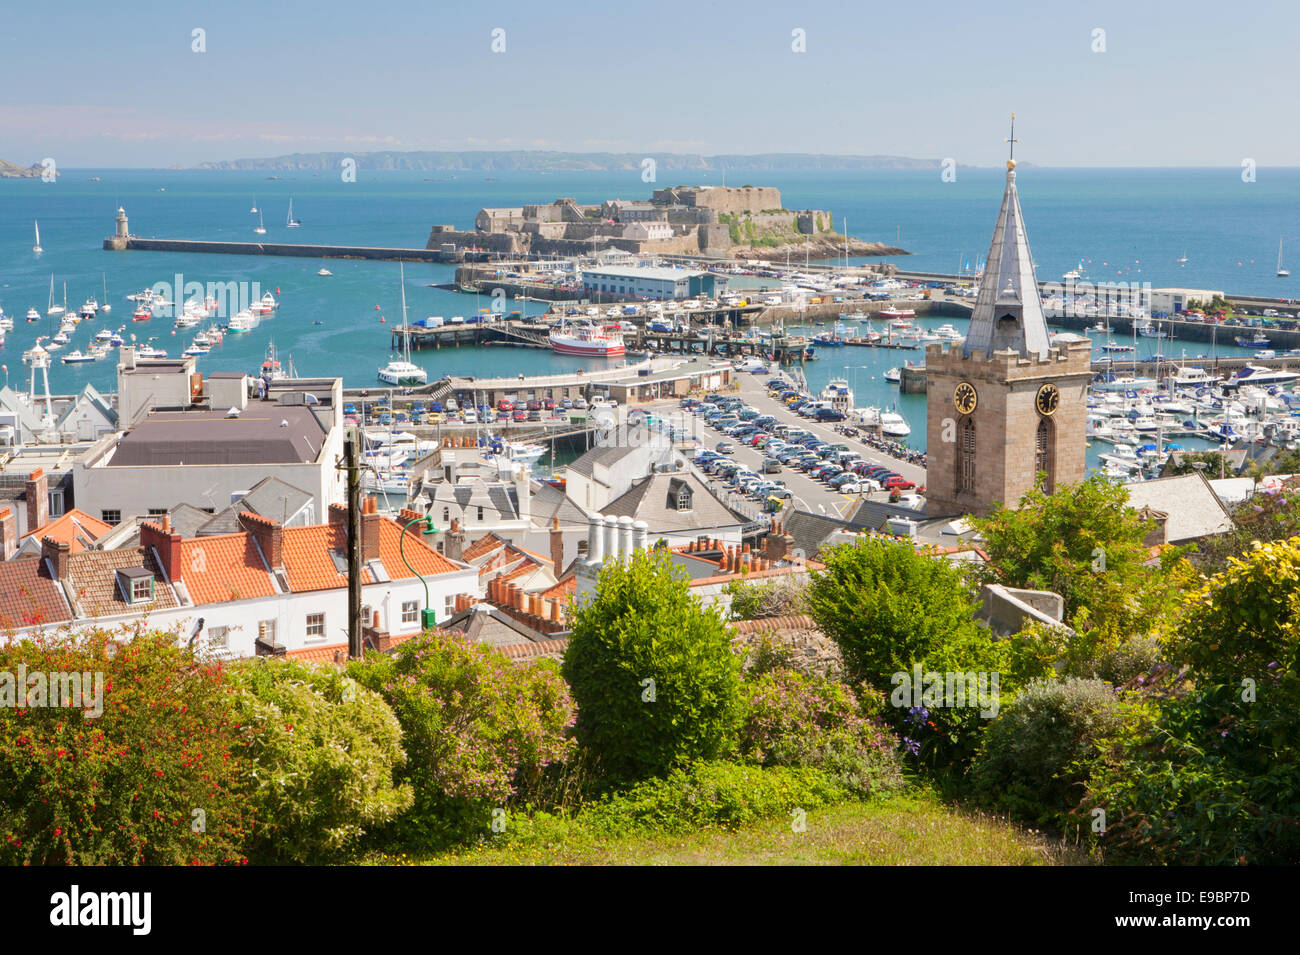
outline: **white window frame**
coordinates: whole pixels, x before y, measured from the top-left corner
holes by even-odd
[[[306,614],[306,623],[305,636],[308,641],[317,641],[326,639],[325,622],[325,616],[324,612]],[[313,623],[314,618],[319,618],[317,623]],[[317,628],[316,632],[312,632]]]
[[[402,624],[418,624],[420,616],[419,613],[419,600],[412,600],[410,601],[403,601],[401,605],[401,620]]]

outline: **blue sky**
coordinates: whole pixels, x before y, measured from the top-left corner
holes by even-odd
[[[1016,110],[1020,157],[1045,166],[1228,165],[1250,156],[1261,166],[1300,165],[1300,126],[1291,107],[1300,84],[1293,42],[1300,26],[1300,5],[1290,2],[1129,0],[1125,2],[839,2],[538,2],[456,3],[336,0],[116,3],[69,0],[58,5],[10,4],[0,26],[0,157],[25,164],[50,155],[63,166],[164,166],[301,151],[399,149],[517,149],[700,153],[811,152],[906,155],[990,166],[1003,160],[1006,116]],[[505,53],[490,51],[494,28],[505,30]],[[195,28],[206,31],[206,53],[191,51]],[[791,51],[795,29],[806,32],[806,53]],[[1105,52],[1093,52],[1095,28],[1105,30]]]

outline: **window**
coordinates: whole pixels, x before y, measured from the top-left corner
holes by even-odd
[[[51,518],[62,516],[65,512],[65,501],[64,492],[61,488],[48,491],[48,513]]]
[[[118,509],[105,509],[101,511],[101,519],[106,523],[114,525],[121,523],[121,511]]]
[[[131,603],[150,601],[153,596],[153,580],[151,576],[150,578],[136,578],[131,581]]]
[[[414,624],[419,622],[419,608],[418,601],[403,601],[401,609],[401,622],[404,624]]]
[[[1037,429],[1035,463],[1035,475],[1042,473],[1046,474],[1045,490],[1050,494],[1053,490],[1053,477],[1051,463],[1051,429],[1049,423],[1046,419],[1041,419]]]
[[[323,639],[325,636],[325,616],[323,613],[307,614],[306,621],[306,637],[309,639]]]
[[[484,518],[484,508],[481,506],[477,506],[477,520],[481,522]]]
[[[975,488],[975,457],[976,447],[975,426],[973,421],[967,417],[962,426],[959,441],[957,459],[957,491],[969,493],[973,492]]]
[[[449,507],[443,507],[442,518],[444,526],[448,525],[450,521],[450,516]]]
[[[691,492],[686,488],[679,490],[676,496],[676,509],[679,511],[686,511],[691,509]]]
[[[454,611],[454,597],[451,595],[447,595],[444,600],[444,617],[450,617]]]
[[[208,645],[213,648],[228,648],[228,627],[223,626],[207,628]]]
[[[148,516],[161,516],[167,514],[168,510],[165,508],[149,508],[147,512]]]

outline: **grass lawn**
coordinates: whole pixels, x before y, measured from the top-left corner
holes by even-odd
[[[561,836],[499,846],[485,845],[434,855],[410,857],[377,856],[367,861],[379,864],[496,865],[1039,865],[1088,864],[1086,853],[1003,821],[954,809],[930,794],[916,793],[864,803],[849,803],[807,812],[806,831],[794,833],[790,817],[775,819],[737,832],[707,831],[685,834],[653,834],[600,839],[573,826]]]

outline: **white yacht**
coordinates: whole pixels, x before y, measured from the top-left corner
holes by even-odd
[[[1300,374],[1282,369],[1274,369],[1252,364],[1248,364],[1233,375],[1233,381],[1239,384],[1248,382],[1252,384],[1282,384],[1292,382],[1300,378]]]
[[[257,318],[247,309],[243,309],[232,316],[228,324],[228,330],[234,333],[239,333],[248,332],[257,326]]]
[[[399,359],[395,358],[377,371],[379,380],[395,386],[421,385],[427,383],[427,371],[410,361],[410,345],[404,282],[404,265],[399,262],[399,272],[401,288],[403,357]]]
[[[1174,385],[1180,387],[1195,387],[1215,385],[1219,379],[1205,371],[1201,366],[1182,366],[1175,368],[1174,373],[1169,376]]]

